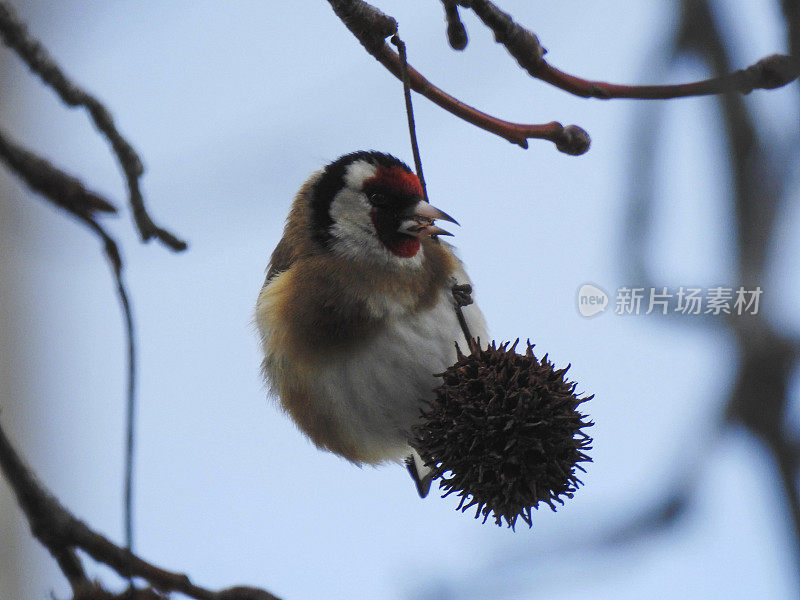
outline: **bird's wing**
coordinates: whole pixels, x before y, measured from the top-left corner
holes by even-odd
[[[294,261],[295,255],[293,245],[285,235],[277,245],[271,256],[265,283],[266,286],[275,276],[289,269]]]
[[[320,172],[313,174],[301,188],[294,200],[287,220],[282,238],[272,253],[266,279],[265,286],[279,274],[288,270],[299,259],[305,256],[309,256],[314,253],[309,232],[309,202],[308,195]]]

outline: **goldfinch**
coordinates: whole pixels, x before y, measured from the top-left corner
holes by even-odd
[[[255,318],[263,346],[263,375],[282,407],[317,447],[333,452],[358,465],[404,461],[423,498],[430,488],[430,471],[409,444],[412,429],[440,381],[437,375],[456,362],[456,342],[465,354],[469,347],[458,321],[452,289],[454,285],[471,283],[452,247],[439,238],[450,234],[433,223],[437,220],[456,221],[424,200],[420,181],[407,165],[391,155],[373,151],[358,151],[341,157],[311,175],[296,194],[282,237],[271,256],[265,282],[258,297]],[[462,310],[472,336],[487,341],[485,319],[474,302]]]

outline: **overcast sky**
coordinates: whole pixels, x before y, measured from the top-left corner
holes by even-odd
[[[591,133],[592,149],[582,158],[559,154],[549,142],[533,142],[527,151],[468,125],[416,96],[418,134],[431,201],[462,223],[454,239],[475,283],[477,297],[495,340],[531,339],[595,398],[586,407],[597,425],[585,485],[562,510],[535,512],[533,529],[505,530],[455,511],[456,498],[420,500],[402,467],[360,468],[315,449],[269,399],[259,376],[259,350],[251,318],[266,265],[295,191],[311,172],[350,150],[379,149],[412,163],[400,84],[366,53],[322,0],[286,3],[15,1],[20,13],[69,74],[106,103],[148,167],[142,186],[153,218],[190,242],[189,251],[177,255],[154,243],[140,245],[127,211],[105,222],[122,243],[140,345],[136,526],[139,554],[167,568],[187,572],[202,586],[259,585],[286,599],[483,599],[796,598],[791,548],[775,475],[763,450],[740,432],[712,439],[708,429],[722,407],[734,367],[731,339],[652,317],[607,313],[588,319],[577,312],[576,291],[589,282],[611,294],[625,285],[623,221],[630,182],[630,138],[640,104],[576,99],[528,78],[470,15],[465,18],[472,39],[466,53],[454,53],[445,42],[441,5],[432,1],[378,3],[399,21],[412,64],[451,94],[510,121],[578,123]],[[44,482],[79,516],[117,541],[122,540],[122,455],[125,369],[122,319],[98,241],[0,169],[0,418]],[[654,175],[662,200],[652,257],[658,286],[737,287],[730,255],[731,215],[726,212],[722,143],[709,133],[717,118],[713,99],[693,99],[664,104],[660,168]],[[678,13],[672,2],[504,1],[499,4],[538,34],[553,65],[590,78],[646,82],[700,78],[704,71],[691,61],[662,72],[663,52]],[[5,50],[2,59],[0,127],[124,206],[125,186],[105,142],[96,135],[83,111],[67,109]],[[46,553],[32,540],[4,482],[0,484],[0,599],[65,597],[67,585]],[[660,498],[688,465],[699,489],[687,515],[673,529],[618,546],[597,549],[591,543]],[[720,19],[735,32],[738,68],[786,47],[776,8],[766,1],[722,1]],[[782,215],[783,246],[762,298],[783,326],[797,329],[800,282],[796,271],[798,212]],[[789,118],[797,89],[752,94],[769,128],[798,127]]]

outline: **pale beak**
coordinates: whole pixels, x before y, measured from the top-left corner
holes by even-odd
[[[434,222],[437,219],[448,221],[458,225],[458,222],[449,215],[421,199],[407,214],[407,218],[402,221],[398,229],[398,232],[416,237],[422,237],[426,235],[431,237],[444,236],[450,236],[454,235],[435,225]]]

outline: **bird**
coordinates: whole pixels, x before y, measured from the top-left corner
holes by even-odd
[[[271,255],[265,281],[256,301],[255,319],[263,351],[262,371],[268,387],[297,426],[318,448],[332,452],[357,465],[405,464],[422,498],[429,493],[433,471],[410,444],[414,428],[441,381],[437,376],[457,361],[457,348],[468,355],[470,346],[459,323],[452,287],[472,285],[453,247],[440,238],[451,234],[434,223],[438,220],[458,224],[451,216],[427,202],[419,178],[404,162],[389,154],[371,150],[347,153],[312,174],[299,189],[286,220],[283,235]],[[484,316],[474,301],[461,309],[470,333],[478,340],[488,340]]]

